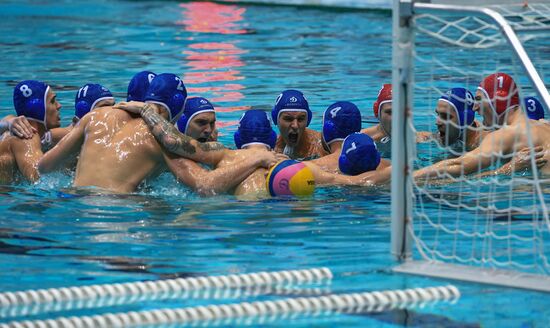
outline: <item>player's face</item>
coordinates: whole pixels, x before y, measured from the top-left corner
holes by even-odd
[[[57,97],[55,92],[50,88],[47,95],[46,100],[46,124],[48,129],[56,128],[60,126],[60,114],[61,104],[57,101]]]
[[[379,115],[379,119],[380,123],[384,130],[388,135],[389,136],[391,136],[392,108],[392,104],[393,103],[389,102],[383,104],[380,109]]]
[[[437,116],[436,119],[436,125],[438,130],[438,134],[439,140],[441,144],[446,146],[454,144],[459,138],[460,134],[460,130],[458,127],[459,122],[457,114],[453,107],[447,102],[439,100],[435,112]]]
[[[307,113],[303,112],[297,112],[290,111],[286,112],[282,112],[279,117],[277,122],[279,127],[280,134],[287,145],[293,147],[299,144],[299,142],[304,133],[305,129],[307,125]]]
[[[216,117],[214,112],[205,112],[197,115],[190,121],[186,130],[186,134],[192,138],[200,142],[204,142],[208,141],[212,134],[215,130]]]
[[[477,90],[475,95],[474,110],[476,112],[483,118],[483,126],[491,127],[496,124],[496,118],[497,120],[496,114],[491,107],[490,100],[486,98],[481,90]]]

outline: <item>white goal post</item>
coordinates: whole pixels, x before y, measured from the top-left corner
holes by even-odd
[[[550,221],[549,217],[550,181],[537,174],[535,154],[531,151],[526,166],[531,169],[504,176],[490,173],[519,155],[519,149],[508,155],[501,153],[488,170],[478,169],[478,175],[440,176],[447,181],[440,183],[428,183],[416,181],[412,178],[413,171],[446,158],[459,156],[469,151],[464,144],[459,150],[438,142],[435,123],[438,118],[434,111],[439,98],[452,87],[463,87],[474,94],[483,77],[498,72],[506,72],[517,82],[523,115],[527,116],[524,101],[527,96],[536,96],[549,115],[550,96],[541,76],[550,71],[549,45],[541,49],[550,43],[550,4],[534,4],[527,6],[498,6],[483,8],[454,5],[439,5],[411,0],[393,0],[392,84],[393,88],[392,114],[391,251],[399,262],[393,271],[545,291],[550,293]],[[417,142],[417,134],[420,130],[432,135],[431,139],[421,144]],[[528,145],[533,149],[534,142],[528,125],[524,132]],[[477,128],[466,127],[463,131],[474,128],[484,133],[486,128],[479,124]],[[548,38],[539,44],[538,38]],[[542,121],[535,124],[550,124]],[[482,121],[476,113],[476,120]]]

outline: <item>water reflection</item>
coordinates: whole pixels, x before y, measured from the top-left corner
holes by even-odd
[[[234,82],[245,79],[238,68],[246,65],[240,59],[240,55],[247,52],[238,47],[239,39],[234,39],[224,42],[201,42],[199,33],[230,34],[244,34],[249,32],[238,23],[243,21],[243,15],[247,9],[233,5],[225,5],[205,2],[181,4],[183,19],[177,23],[184,26],[185,31],[197,33],[199,37],[196,43],[192,43],[182,52],[186,57],[187,64],[190,68],[184,75],[184,80],[190,94],[201,94],[206,96],[213,102],[238,101],[245,97],[240,91],[245,88],[242,84]],[[209,36],[209,40],[215,38]]]

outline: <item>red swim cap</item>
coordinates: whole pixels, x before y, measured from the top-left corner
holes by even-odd
[[[482,91],[486,97],[490,100],[490,105],[497,114],[500,115],[510,108],[519,105],[519,95],[517,86],[512,77],[507,74],[499,72],[488,76],[480,83],[478,90]]]
[[[377,100],[375,101],[373,105],[373,110],[374,114],[378,119],[380,109],[382,106],[384,104],[392,101],[392,84],[384,84],[380,90],[378,94]]]

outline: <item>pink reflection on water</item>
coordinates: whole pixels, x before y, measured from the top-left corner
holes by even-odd
[[[215,97],[208,97],[212,102],[235,101],[241,100],[245,96],[239,91],[245,87],[234,82],[245,78],[237,68],[245,66],[238,56],[247,52],[235,46],[236,41],[229,42],[200,42],[191,44],[182,52],[190,69],[184,73],[184,80],[189,93],[204,94],[211,94]],[[243,34],[247,32],[239,22],[243,21],[243,15],[247,9],[233,5],[226,5],[207,2],[181,4],[183,19],[177,22],[188,32],[201,33],[236,34]],[[203,83],[214,84],[216,86],[196,86]],[[198,35],[188,40],[203,39]]]
[[[210,93],[214,95],[214,97],[209,97],[211,102],[237,101],[243,98],[244,96],[241,92],[237,91],[244,89],[244,86],[237,84],[225,84],[222,86],[217,86],[195,87],[188,87],[187,89],[189,94],[201,94]]]
[[[225,5],[208,2],[196,2],[190,3],[180,4],[180,7],[184,8],[188,14],[184,15],[184,19],[176,23],[186,26],[186,31],[195,32],[211,33],[230,34],[244,34],[248,32],[235,23],[243,20],[243,15],[247,9],[243,8],[240,8],[234,5]]]

